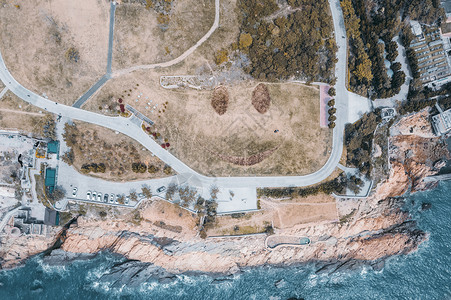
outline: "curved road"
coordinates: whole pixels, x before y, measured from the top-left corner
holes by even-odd
[[[110,117],[73,107],[60,104],[44,98],[27,89],[17,82],[8,70],[0,53],[0,78],[9,90],[25,101],[46,111],[66,117],[102,126],[122,133],[136,140],[180,174],[189,174],[192,178],[191,182],[206,186],[216,185],[221,188],[258,187],[283,187],[306,186],[320,182],[328,177],[335,169],[341,157],[343,149],[343,136],[344,126],[347,121],[348,103],[348,93],[345,86],[346,72],[346,35],[342,13],[339,0],[329,0],[335,29],[335,36],[338,47],[338,61],[336,65],[336,99],[337,117],[336,126],[333,131],[333,142],[331,155],[326,163],[320,170],[305,176],[281,176],[259,177],[209,177],[199,174],[160,146],[136,124],[132,123],[130,119],[119,117]]]

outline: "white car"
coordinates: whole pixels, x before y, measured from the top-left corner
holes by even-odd
[[[94,201],[96,201],[97,197],[96,199],[96,192],[94,191],[93,190],[91,200]]]
[[[102,193],[99,192],[97,195],[97,201],[101,202],[102,200]]]
[[[77,193],[78,189],[79,188],[74,188],[73,191],[72,196],[75,197]]]
[[[91,200],[91,191],[87,191],[86,197],[87,195],[87,200]]]
[[[110,196],[110,203],[114,203],[114,200],[115,196],[116,195],[112,194]]]
[[[131,197],[127,196],[126,195],[125,202],[124,201],[125,205],[128,205],[130,200],[130,198]]]

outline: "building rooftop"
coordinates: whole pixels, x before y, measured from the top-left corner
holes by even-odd
[[[50,191],[53,191],[54,188],[56,183],[56,169],[51,168],[47,168],[45,172],[45,186],[48,187],[49,187]]]
[[[451,130],[451,109],[449,109],[432,117],[432,123],[437,135],[441,135],[445,134],[449,131]]]
[[[59,142],[57,141],[50,141],[47,145],[47,152],[50,153],[57,154],[58,152],[59,146]]]
[[[412,21],[414,20],[410,21],[411,26],[412,30],[412,32],[413,32],[416,37],[417,35],[417,37],[422,35],[422,30],[421,26],[418,21]]]

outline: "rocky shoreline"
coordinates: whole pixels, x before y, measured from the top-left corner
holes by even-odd
[[[99,252],[108,251],[124,257],[125,261],[114,267],[100,278],[117,286],[125,285],[136,286],[146,281],[170,282],[178,275],[209,275],[215,280],[221,281],[249,268],[264,266],[280,267],[298,265],[313,265],[318,274],[330,274],[367,266],[379,271],[383,268],[386,259],[395,255],[403,255],[416,251],[421,243],[428,239],[428,234],[417,228],[408,211],[403,210],[406,194],[434,187],[434,185],[423,181],[425,177],[438,173],[449,153],[444,138],[435,137],[428,122],[419,123],[428,113],[427,109],[400,119],[391,129],[388,158],[391,165],[389,177],[379,182],[371,196],[366,199],[355,200],[348,216],[339,221],[301,224],[285,229],[275,228],[274,234],[311,237],[315,242],[304,247],[281,246],[273,250],[265,248],[265,235],[214,239],[199,238],[194,216],[187,216],[181,232],[170,231],[171,227],[158,225],[158,219],[152,214],[155,209],[153,202],[139,210],[138,215],[139,223],[128,215],[103,219],[87,215],[79,217],[66,231],[60,245],[43,257],[44,262],[53,265],[59,265],[81,259],[91,259]],[[55,242],[56,233],[48,237],[21,237],[13,241],[2,241],[0,250],[1,268],[10,268],[20,264],[29,257],[49,249]]]

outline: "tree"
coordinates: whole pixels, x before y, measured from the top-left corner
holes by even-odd
[[[336,108],[330,108],[328,111],[329,115],[332,115],[336,113]]]
[[[217,52],[216,51],[215,58],[215,62],[217,65],[221,65],[223,63],[228,61],[228,51],[224,49]]]
[[[148,172],[153,174],[158,172],[159,170],[159,168],[152,164],[148,166]]]
[[[134,191],[134,190],[130,192],[130,199],[134,201],[137,201],[138,199],[138,197],[136,191]]]
[[[239,45],[240,49],[246,49],[251,45],[253,40],[250,34],[248,33],[241,33],[239,40]]]
[[[328,119],[329,122],[334,122],[336,120],[336,116],[334,115],[330,115]]]
[[[334,96],[336,95],[336,91],[334,87],[331,87],[330,89],[329,87],[328,94],[333,97]]]
[[[49,187],[47,187],[47,197],[54,203],[65,198],[66,194],[66,190],[61,186],[55,186],[52,192],[51,193]]]
[[[210,189],[210,193],[212,201],[213,200],[217,200],[217,195],[219,192],[219,188],[217,186],[213,185]]]
[[[336,100],[332,99],[328,101],[327,104],[329,107],[333,107],[335,105],[335,101]]]
[[[391,64],[391,67],[390,67],[393,72],[397,72],[397,71],[401,70],[402,65],[401,64],[400,62],[395,62]]]
[[[146,185],[145,184],[142,188],[142,192],[144,195],[146,199],[151,199],[152,197],[152,192],[150,187]]]
[[[117,199],[118,203],[123,205],[125,202],[124,203],[125,197],[122,193],[121,195],[117,195]]]
[[[335,128],[336,125],[335,122],[330,122],[328,125],[328,127],[332,129]]]
[[[163,171],[166,175],[170,175],[172,173],[172,169],[169,165],[165,165],[163,169]]]
[[[368,57],[369,56],[365,53],[361,63],[359,63],[354,71],[354,75],[361,81],[365,79],[367,82],[371,82],[372,78],[373,80],[373,75],[371,69],[372,64]]]

